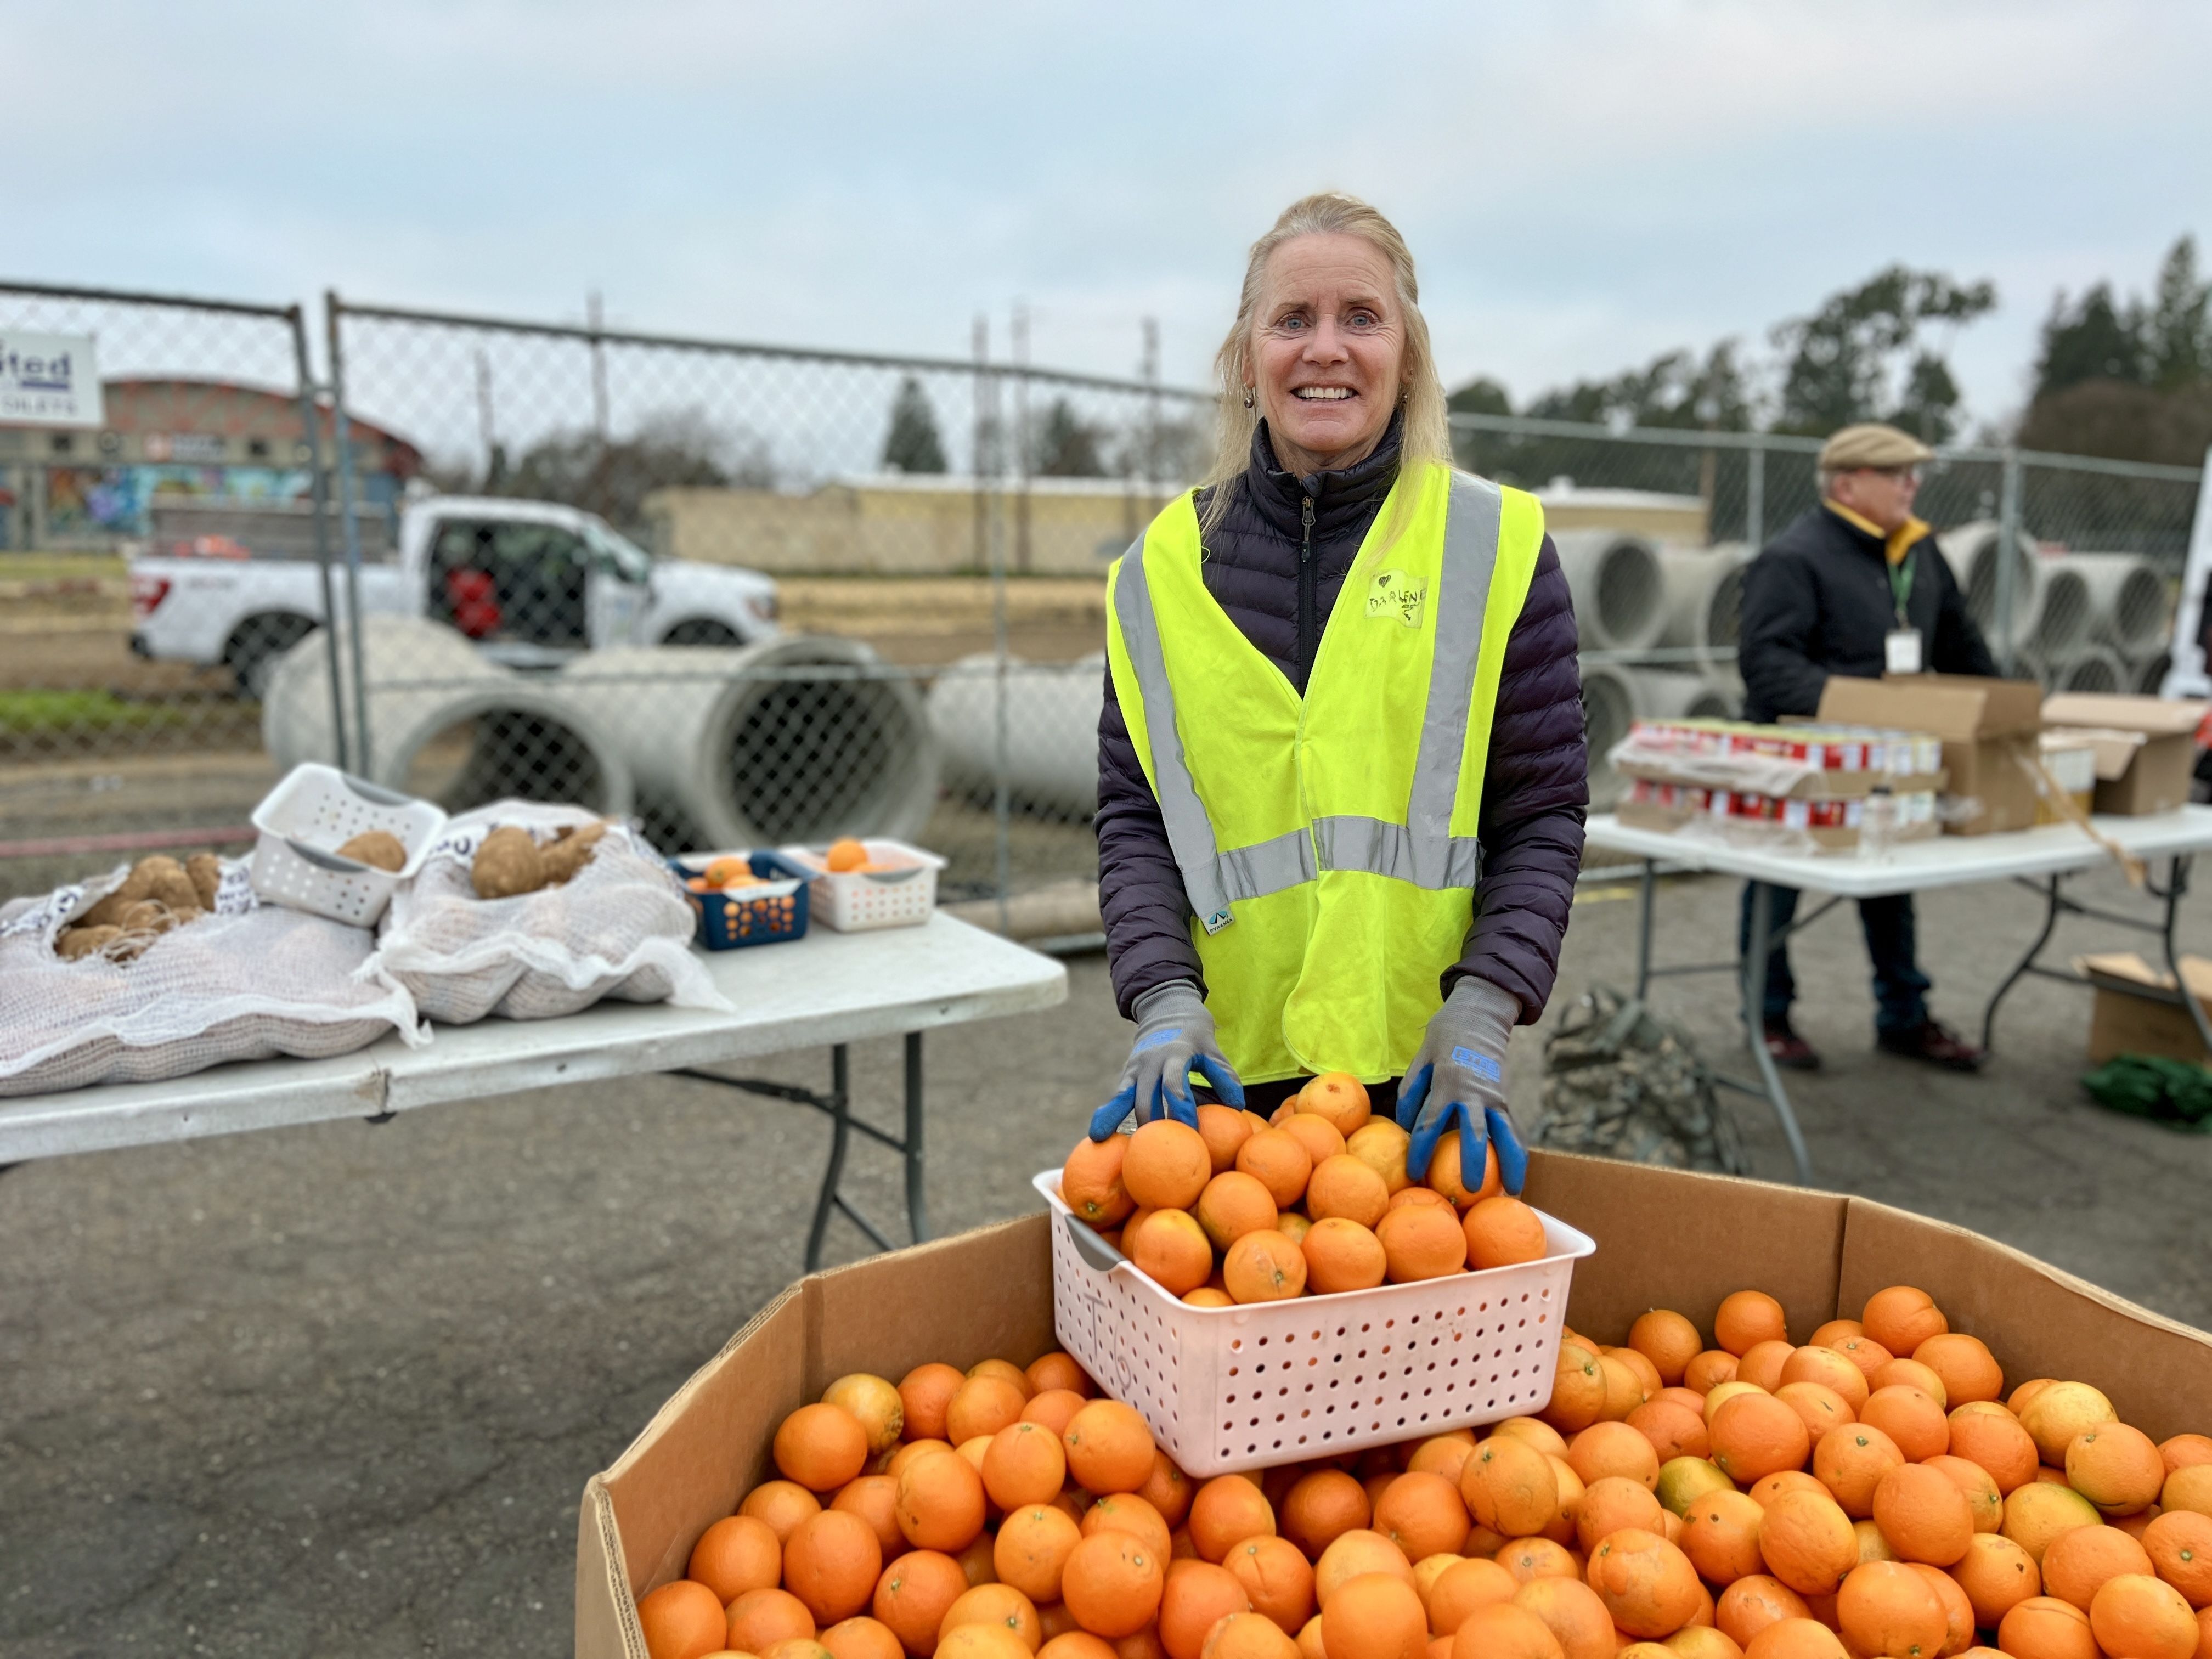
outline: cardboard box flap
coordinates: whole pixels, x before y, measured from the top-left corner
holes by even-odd
[[[1911,728],[1931,732],[1948,742],[1971,742],[1979,738],[2037,732],[2042,725],[2041,691],[2036,682],[1930,674],[1916,676],[1887,676],[1881,681],[1834,674],[1826,682],[1818,712],[1820,720],[1880,726],[1909,724]]]
[[[2131,985],[2171,992],[2174,989],[2173,976],[2152,967],[2135,951],[2084,955],[2075,959],[2075,965],[2092,983],[2124,990]],[[2212,1008],[2212,959],[2184,954],[2179,959],[2183,979],[2192,994]]]
[[[2059,693],[2045,699],[2041,711],[2045,722],[2057,726],[2101,728],[2142,734],[2145,738],[2193,733],[2206,714],[2206,702],[2171,700],[2152,696],[2094,693]]]
[[[2093,750],[2096,778],[2109,782],[2122,778],[2149,738],[2141,732],[2089,727],[2061,727],[2045,732],[2046,741],[2057,733],[2082,741]]]

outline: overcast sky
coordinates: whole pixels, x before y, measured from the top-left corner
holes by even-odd
[[[1959,335],[1952,359],[1978,421],[2014,411],[2052,295],[2105,276],[2141,289],[2177,234],[2212,229],[2212,7],[2201,0],[2018,0],[2018,3],[1617,0],[1522,4],[737,3],[735,0],[325,0],[281,6],[213,0],[0,0],[8,59],[0,139],[9,159],[0,275],[282,300],[319,295],[574,320],[596,285],[612,320],[636,327],[793,343],[964,355],[974,315],[989,312],[1001,350],[1012,301],[1033,307],[1036,361],[1122,374],[1137,368],[1140,317],[1160,319],[1170,380],[1199,384],[1231,311],[1244,248],[1289,198],[1322,185],[1365,194],[1395,218],[1413,246],[1447,381],[1490,374],[1516,397],[1735,333],[1765,352],[1768,326],[1895,259],[1998,283],[2001,311]]]

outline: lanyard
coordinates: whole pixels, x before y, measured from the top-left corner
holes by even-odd
[[[1897,563],[1889,566],[1887,572],[1894,604],[1897,623],[1900,629],[1908,626],[1906,612],[1913,585],[1914,571],[1914,555],[1917,548],[1908,551],[1905,557]]]

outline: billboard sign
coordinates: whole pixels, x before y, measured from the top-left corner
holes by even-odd
[[[0,424],[97,428],[103,424],[102,392],[96,364],[94,337],[0,330]]]

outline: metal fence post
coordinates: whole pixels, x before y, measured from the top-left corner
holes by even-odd
[[[1746,544],[1754,556],[1763,544],[1765,450],[1764,445],[1755,441],[1747,448],[1747,495]]]
[[[304,440],[308,448],[313,519],[313,543],[322,605],[337,764],[343,770],[349,769],[349,744],[343,707],[343,666],[335,624],[337,616],[329,534],[329,503],[324,446],[310,361],[305,316],[296,304],[289,312],[298,368],[299,396]]]
[[[360,592],[361,544],[355,491],[356,480],[345,399],[340,320],[342,303],[333,289],[325,292],[327,345],[340,501],[344,531],[347,613],[350,631],[356,724],[353,757],[356,770],[364,777],[371,775],[373,758],[365,666],[365,624]]]
[[[1002,491],[990,519],[989,571],[992,595],[994,685],[993,750],[994,886],[1000,934],[1010,932],[1008,908],[1011,878],[1011,799],[1008,748],[1008,702],[1009,623],[1007,605],[1006,542]],[[998,406],[996,375],[989,376],[994,413]]]
[[[2008,445],[2002,453],[1998,547],[1995,581],[1997,639],[1994,653],[2002,673],[2009,678],[2014,667],[2014,587],[2016,574],[2012,553],[2020,538],[2021,466],[2018,450]]]

